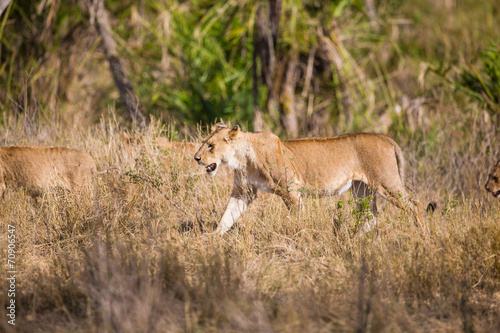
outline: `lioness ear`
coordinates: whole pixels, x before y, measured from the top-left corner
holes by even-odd
[[[222,122],[220,122],[216,124],[211,127],[211,131],[219,130],[220,129],[228,127]]]
[[[229,134],[230,138],[234,138],[235,137],[239,134],[240,130],[240,127],[237,125],[235,125],[229,132]]]

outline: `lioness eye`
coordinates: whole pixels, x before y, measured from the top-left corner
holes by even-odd
[[[209,144],[208,147],[209,150],[211,150],[215,147],[214,146],[213,144]]]
[[[498,180],[499,179],[495,176],[493,176],[492,179],[494,182],[497,182]]]

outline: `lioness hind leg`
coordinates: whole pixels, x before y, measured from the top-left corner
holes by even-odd
[[[410,197],[405,190],[401,187],[399,190],[391,191],[387,189],[384,186],[380,185],[377,188],[377,192],[383,196],[389,201],[396,206],[402,210],[405,210],[407,206],[415,218],[417,223],[422,229],[425,232],[429,232],[429,228],[427,224],[424,220],[421,214],[420,209],[420,205],[419,201]]]
[[[429,227],[427,223],[423,218],[422,214],[421,213],[421,206],[420,202],[416,199],[410,197],[407,199],[409,204],[410,208],[415,216],[417,221],[424,232],[430,233],[430,231]]]

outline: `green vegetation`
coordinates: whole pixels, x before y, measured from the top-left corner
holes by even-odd
[[[378,130],[377,119],[393,116],[394,107],[401,104],[401,98],[432,97],[446,81],[459,86],[491,106],[495,121],[498,115],[498,42],[500,35],[496,23],[499,7],[498,2],[450,1],[381,1],[370,11],[369,1],[286,1],[282,3],[278,34],[273,52],[274,67],[269,64],[259,36],[258,11],[267,11],[268,3],[263,1],[183,2],[164,0],[135,2],[106,1],[118,49],[145,112],[165,120],[175,119],[184,127],[201,123],[208,124],[220,118],[236,121],[253,129],[254,105],[263,112],[265,127],[285,136],[290,134],[280,121],[280,113],[293,112],[298,120],[298,135],[317,134],[328,135],[354,130]],[[6,117],[24,115],[35,119],[55,117],[70,125],[77,119],[93,125],[110,108],[116,107],[118,114],[123,114],[123,105],[118,97],[100,44],[100,37],[91,21],[87,1],[15,1],[6,10],[1,19],[0,81],[2,109]],[[290,87],[296,93],[291,96],[286,87]],[[286,75],[291,65],[293,75]],[[429,75],[428,69],[439,75]],[[254,91],[254,66],[256,78]]]
[[[16,226],[18,283],[16,329],[20,332],[158,332],[273,331],[296,332],[337,331],[496,331],[500,325],[500,204],[483,189],[489,169],[498,158],[500,143],[500,1],[442,0],[376,1],[346,0],[282,1],[278,33],[274,41],[272,18],[264,30],[270,1],[175,1],[169,0],[105,1],[118,51],[143,111],[151,117],[148,127],[138,128],[129,123],[96,28],[92,24],[87,1],[13,1],[0,17],[0,138],[3,145],[54,145],[86,150],[95,160],[99,171],[109,171],[96,176],[96,198],[89,198],[62,191],[49,191],[35,201],[22,190],[8,190],[0,204],[0,255],[4,269],[8,224]],[[244,130],[268,129],[282,137],[332,135],[355,131],[379,132],[391,136],[401,147],[407,161],[406,184],[420,203],[437,202],[437,210],[426,218],[432,233],[424,236],[409,215],[388,204],[382,209],[377,231],[360,234],[368,202],[355,202],[346,194],[338,198],[307,198],[304,211],[288,212],[279,197],[262,193],[229,234],[221,238],[210,235],[221,217],[231,190],[231,172],[212,178],[180,152],[152,144],[157,137],[198,142],[206,132],[204,127],[220,118],[241,125]],[[7,281],[3,276],[0,282],[0,331],[11,329],[5,319]],[[141,138],[141,142],[125,143],[121,135],[126,132]]]

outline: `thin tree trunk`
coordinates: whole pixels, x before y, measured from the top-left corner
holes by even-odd
[[[290,52],[290,56],[287,61],[286,70],[283,76],[283,80],[281,85],[280,104],[280,120],[282,125],[290,138],[296,138],[298,134],[298,125],[296,113],[296,104],[295,97],[296,77],[295,73],[298,62],[298,51],[293,49]]]
[[[342,72],[342,68],[344,67],[344,60],[343,60],[337,45],[330,37],[323,36],[321,37],[320,52],[324,53],[325,56],[333,66],[334,70],[332,74],[334,78],[334,83],[333,98],[335,111],[332,115],[334,119],[338,118],[342,113],[345,117],[345,123],[350,124],[352,120],[351,110],[352,100],[350,92],[346,89],[345,78]]]
[[[146,119],[140,107],[139,100],[135,92],[131,83],[128,79],[122,62],[117,51],[116,43],[111,32],[112,30],[109,21],[109,15],[104,7],[103,0],[87,0],[91,17],[91,22],[95,24],[102,40],[102,44],[109,64],[112,75],[126,109],[126,114],[128,119],[140,127],[146,127]]]
[[[262,130],[265,125],[263,119],[263,115],[258,106],[258,79],[256,58],[259,57],[261,62],[261,68],[260,75],[268,91],[266,106],[267,112],[273,115],[278,115],[278,96],[276,84],[279,85],[281,77],[276,71],[277,58],[275,50],[279,32],[279,25],[281,13],[281,0],[269,0],[268,2],[259,6],[256,13],[256,30],[254,42],[254,52],[253,61],[254,71],[253,76],[254,84],[253,88],[254,108],[254,117],[253,124],[255,130]]]
[[[256,44],[254,41],[254,49],[252,55],[252,68],[253,80],[252,84],[253,106],[253,111],[254,113],[252,125],[253,125],[253,130],[258,132],[263,131],[264,123],[262,111],[260,109],[258,103],[259,96],[258,91],[258,82],[257,65],[256,60],[257,56],[256,52],[257,52]]]
[[[276,64],[276,60],[274,47],[274,43],[269,20],[269,17],[264,14],[267,12],[261,5],[256,12],[256,23],[257,27],[256,36],[257,39],[255,43],[257,49],[261,60],[261,76],[268,89],[271,90],[273,85],[273,80]]]
[[[279,33],[279,25],[281,14],[281,0],[269,0],[267,4],[259,6],[256,13],[256,31],[254,44],[253,69],[253,79],[254,117],[253,124],[255,129],[259,130],[263,125],[262,114],[258,107],[258,83],[256,64],[257,54],[261,61],[261,77],[267,88],[268,92],[266,107],[269,114],[279,116],[280,122],[289,137],[296,137],[298,133],[298,125],[296,113],[295,97],[296,77],[295,73],[298,63],[298,51],[294,49],[290,50],[289,56],[277,57],[276,47]]]
[[[279,32],[279,26],[281,14],[282,2],[281,0],[269,0],[268,14],[269,18],[270,25],[273,43],[274,46],[276,46]]]
[[[365,0],[365,5],[370,21],[371,24],[373,28],[376,32],[380,31],[380,26],[378,23],[376,10],[375,5],[373,0]]]

